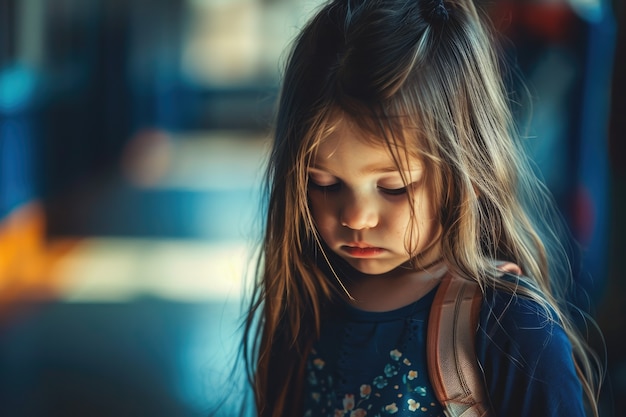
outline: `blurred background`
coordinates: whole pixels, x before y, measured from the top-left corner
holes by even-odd
[[[285,49],[320,0],[0,0],[0,416],[117,416],[232,416],[246,398],[242,372],[230,373],[236,365],[233,353],[239,346],[239,313],[246,276],[260,228],[258,212],[260,178],[267,150]],[[582,250],[574,256],[576,278],[581,288],[575,301],[594,316],[605,334],[609,374],[602,401],[604,415],[622,415],[626,405],[626,347],[622,337],[626,328],[626,279],[619,264],[625,257],[626,154],[625,7],[619,0],[491,0],[483,2],[502,34],[503,49],[525,79],[532,98],[515,111],[529,134],[529,148]],[[512,76],[511,89],[519,88]]]

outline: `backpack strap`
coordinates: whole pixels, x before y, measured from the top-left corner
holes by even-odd
[[[482,301],[482,293],[478,283],[453,275],[449,272],[443,277],[435,296],[430,313],[427,332],[427,362],[429,375],[437,398],[444,407],[448,417],[473,417],[477,416],[488,417],[491,413],[482,370],[478,362],[475,349],[475,341]],[[496,261],[495,266],[504,274],[522,275],[522,272],[518,265],[508,262]]]
[[[446,410],[446,415],[450,417],[461,416],[465,417],[490,416],[483,374],[478,362],[475,350],[475,339],[482,300],[482,292],[476,282],[454,276],[448,272],[443,278],[436,293],[430,313],[427,334],[427,358],[429,375],[437,398]]]

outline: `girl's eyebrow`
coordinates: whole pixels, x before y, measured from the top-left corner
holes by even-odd
[[[419,165],[414,165],[403,170],[399,170],[397,166],[391,165],[369,165],[362,168],[359,173],[362,174],[379,174],[401,172],[409,173],[412,172],[418,172],[423,170],[421,164]],[[333,174],[332,171],[314,164],[307,169],[312,170],[322,171],[326,173]]]
[[[382,173],[405,172],[414,172],[422,170],[421,166],[414,165],[405,169],[399,169],[395,166],[379,166],[373,165],[371,166],[367,166],[362,169],[360,173],[367,174],[371,173],[375,174]]]

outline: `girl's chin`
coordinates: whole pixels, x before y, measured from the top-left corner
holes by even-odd
[[[363,275],[378,276],[390,274],[394,274],[397,272],[406,272],[410,269],[404,267],[406,263],[398,264],[392,264],[375,260],[351,259],[344,259],[355,271]]]

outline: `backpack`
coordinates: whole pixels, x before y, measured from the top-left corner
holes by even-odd
[[[486,417],[491,414],[483,373],[477,360],[475,349],[475,339],[482,302],[482,293],[478,283],[448,273],[443,277],[435,296],[428,321],[427,340],[427,350],[428,372],[437,398],[444,407],[447,417],[470,417],[481,416]],[[498,266],[501,271],[520,275],[521,271],[517,265],[509,263],[503,263]]]

